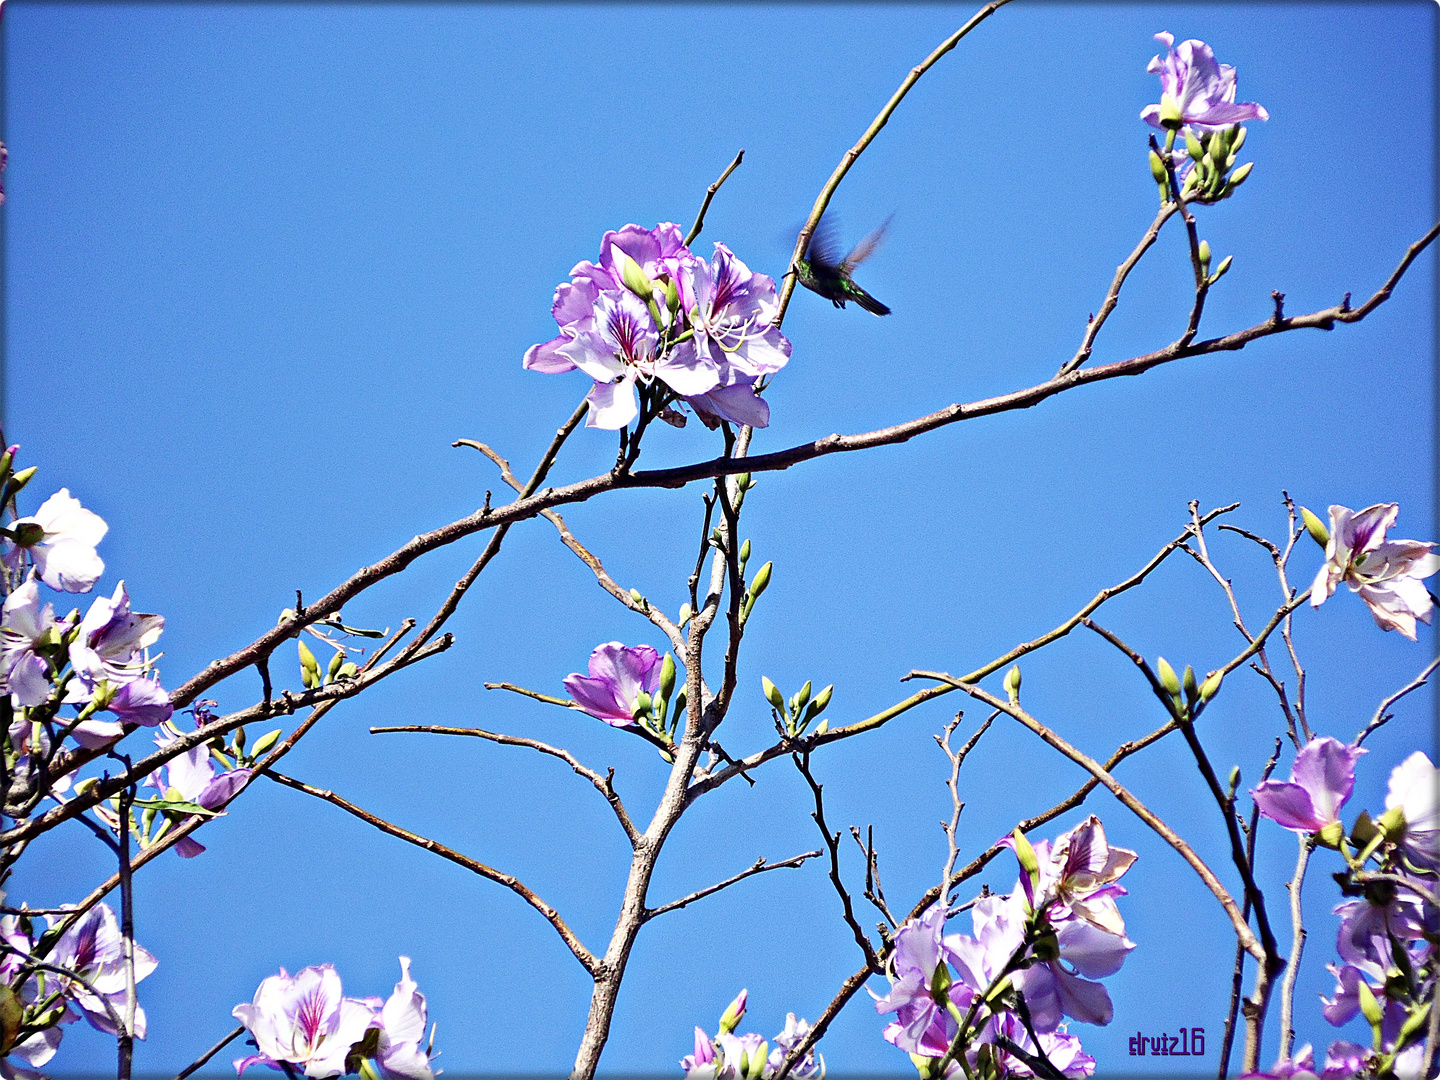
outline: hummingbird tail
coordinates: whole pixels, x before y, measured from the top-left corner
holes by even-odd
[[[867,311],[877,316],[883,316],[891,313],[891,309],[869,294],[852,283],[855,293],[852,297],[859,305]]]

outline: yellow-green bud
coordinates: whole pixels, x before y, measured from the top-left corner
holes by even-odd
[[[297,642],[303,684],[307,689],[316,687],[320,685],[319,667],[316,659],[311,651],[302,640]]]
[[[637,719],[650,715],[653,705],[653,701],[650,694],[644,691],[640,691],[637,695],[634,707],[632,711],[632,718]]]
[[[818,735],[822,735],[828,732],[829,728],[828,718],[827,720],[822,720],[815,730],[814,734]]]
[[[667,279],[665,283],[665,287],[666,307],[672,315],[679,309],[679,303],[678,290],[673,280]]]
[[[765,697],[776,710],[784,714],[785,706],[783,694],[769,678],[762,675],[762,689]]]
[[[1229,180],[1229,187],[1233,189],[1243,183],[1250,173],[1253,168],[1253,162],[1247,162],[1232,173]]]
[[[1194,134],[1187,130],[1184,135],[1187,150],[1193,161],[1198,165],[1205,154],[1205,148]]]
[[[1217,670],[1210,673],[1201,684],[1199,690],[1199,697],[1202,702],[1208,702],[1219,690],[1224,678],[1224,670]]]
[[[621,252],[620,257],[620,267],[622,281],[627,288],[644,301],[651,301],[653,297],[653,284],[640,266],[628,255]]]
[[[1378,830],[1375,823],[1366,810],[1362,810],[1353,827],[1350,834],[1350,842],[1357,848],[1364,849],[1378,836]]]
[[[760,1080],[766,1067],[768,1056],[768,1042],[762,1042],[750,1057],[749,1069],[747,1075],[750,1080]]]
[[[1187,702],[1193,705],[1198,699],[1198,689],[1193,667],[1187,664],[1183,673],[1182,683]]]
[[[676,664],[672,655],[667,652],[662,663],[659,679],[659,690],[661,699],[668,701],[673,694],[676,678]]]
[[[1201,240],[1198,246],[1198,259],[1202,268],[1202,273],[1207,273],[1212,256],[1212,250],[1207,240]]]
[[[1181,692],[1181,685],[1171,665],[1161,656],[1157,661],[1157,673],[1160,684],[1172,697],[1178,697]]]
[[[1327,823],[1315,835],[1318,843],[1322,846],[1332,849],[1337,849],[1344,834],[1343,826],[1340,821],[1336,820]]]
[[[751,554],[751,541],[747,538],[742,544],[739,553],[739,560],[743,563],[748,562]]]
[[[800,690],[796,692],[791,703],[793,712],[797,713],[809,703],[812,692],[812,682],[808,679]]]
[[[773,562],[767,561],[757,572],[748,590],[751,595],[757,598],[764,592],[768,585],[772,574]]]
[[[1221,262],[1217,268],[1211,279],[1212,284],[1217,281],[1227,273],[1233,261],[1233,256],[1227,255]]]
[[[933,973],[929,990],[931,998],[938,1004],[945,1004],[948,999],[948,992],[953,982],[952,976],[947,964],[942,960],[936,967]]]
[[[1177,101],[1168,93],[1162,93],[1160,104],[1160,118],[1162,126],[1177,131],[1183,124],[1183,115]]]
[[[1165,184],[1167,181],[1167,176],[1163,161],[1155,150],[1149,151],[1149,163],[1153,178],[1160,184]]]
[[[1303,523],[1306,530],[1314,541],[1323,548],[1328,545],[1330,538],[1329,530],[1319,517],[1302,505],[1300,510]]]
[[[337,650],[328,663],[326,681],[332,681],[337,675],[339,670],[345,661],[345,654],[341,651]]]
[[[254,745],[252,751],[252,757],[258,757],[266,752],[278,741],[283,729],[276,729],[261,736]]]
[[[38,471],[38,466],[33,466],[14,474],[6,484],[8,491],[12,495],[20,491]]]
[[[17,547],[27,548],[39,543],[44,539],[45,532],[42,526],[34,522],[24,522],[14,527]]]
[[[1383,1022],[1383,1010],[1374,995],[1366,979],[1362,978],[1357,981],[1357,993],[1361,1013],[1372,1026],[1377,1028]]]
[[[1230,149],[1231,153],[1238,153],[1245,141],[1247,134],[1247,129],[1242,126],[1232,129],[1234,132],[1233,139],[1230,144]]]
[[[1022,678],[1020,668],[1014,664],[1005,674],[1003,685],[1008,697],[1011,702],[1018,701]]]
[[[1425,1025],[1434,1004],[1432,999],[1419,1006],[1411,1006],[1411,1011],[1402,1025],[1399,1035],[1396,1041],[1396,1046],[1404,1046],[1409,1037]]]
[[[804,717],[806,723],[818,716],[827,708],[833,693],[833,684],[826,686],[809,704]]]
[[[678,620],[677,625],[683,628],[692,616],[693,612],[689,603],[685,602],[681,606],[678,613]]]
[[[13,461],[13,455],[8,449],[0,454],[0,476],[8,477]]]

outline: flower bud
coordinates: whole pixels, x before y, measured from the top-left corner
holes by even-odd
[[[1217,281],[1227,273],[1233,261],[1233,256],[1227,255],[1218,266],[1215,272],[1210,279],[1212,284]]]
[[[38,466],[33,466],[19,472],[14,473],[6,483],[7,497],[12,496],[25,487],[38,470]]]
[[[1247,128],[1240,126],[1230,129],[1233,133],[1229,148],[1232,154],[1238,152],[1244,144],[1247,134]]]
[[[14,527],[15,543],[22,548],[28,548],[44,540],[44,528],[36,522],[24,522]]]
[[[719,1034],[727,1034],[733,1032],[745,1015],[747,1005],[748,993],[747,989],[742,989],[735,999],[728,1005],[718,1022]]]
[[[1329,530],[1319,517],[1302,505],[1300,510],[1303,523],[1306,530],[1314,541],[1323,548],[1328,545],[1330,537]]]
[[[1201,265],[1202,273],[1208,274],[1209,267],[1212,256],[1212,250],[1207,240],[1201,240],[1198,246],[1198,259]]]
[[[1157,152],[1152,149],[1149,153],[1149,160],[1150,170],[1155,181],[1160,184],[1167,184],[1167,176],[1163,161]]]
[[[1012,703],[1018,701],[1022,678],[1018,665],[1013,665],[1005,675],[1003,685],[1009,699]]]
[[[283,729],[276,729],[261,736],[254,745],[252,750],[251,757],[258,757],[268,751],[278,740]]]
[[[952,976],[947,964],[942,960],[935,968],[931,980],[929,990],[931,999],[944,1007],[948,1000],[948,992],[953,982]]]
[[[12,449],[6,449],[0,456],[0,477],[8,478],[13,462],[14,455]]]
[[[641,299],[648,302],[653,298],[653,284],[640,266],[628,255],[612,247],[612,251],[618,254],[622,281],[627,288]]]
[[[1362,977],[1357,981],[1357,994],[1359,1002],[1360,1011],[1371,1025],[1378,1030],[1383,1020],[1383,1011],[1366,979]]]
[[[1199,698],[1201,702],[1208,702],[1218,691],[1224,679],[1224,670],[1217,670],[1210,673],[1201,684],[1199,690]]]
[[[744,563],[749,560],[751,552],[751,541],[747,538],[742,544],[739,553],[739,562]]]
[[[769,1049],[768,1042],[762,1042],[750,1056],[749,1070],[747,1074],[748,1080],[761,1080],[767,1063]]]
[[[1193,667],[1187,664],[1183,673],[1182,683],[1187,702],[1193,706],[1197,702],[1199,694]]]
[[[769,678],[762,675],[762,689],[765,697],[775,709],[783,714],[785,710],[785,704],[783,694]]]
[[[673,280],[667,278],[665,285],[665,291],[666,307],[672,315],[679,309],[679,301],[678,290]]]
[[[1030,879],[1032,888],[1038,887],[1040,874],[1038,858],[1034,849],[1018,825],[1011,835],[1014,843],[1014,850],[1018,861],[1022,869]]]
[[[359,672],[357,665],[353,662],[345,662],[339,669],[336,674],[336,679],[353,679],[357,677]]]
[[[767,561],[757,572],[748,590],[751,595],[757,598],[765,591],[771,578],[773,562]]]
[[[693,615],[690,603],[686,602],[681,605],[678,614],[677,626],[683,628]]]
[[[634,706],[632,710],[632,718],[638,720],[649,715],[653,707],[653,701],[649,693],[642,690],[637,695]]]
[[[1227,191],[1237,187],[1244,182],[1253,168],[1253,162],[1247,162],[1232,173],[1227,184]]]
[[[1205,148],[1196,136],[1196,135],[1186,129],[1184,136],[1187,151],[1194,162],[1198,165],[1205,154]]]
[[[1173,698],[1178,698],[1181,692],[1180,683],[1172,666],[1161,656],[1157,661],[1157,673],[1159,682],[1166,692]]]
[[[793,696],[790,703],[792,712],[797,714],[809,703],[812,692],[812,682],[808,679],[800,690]]]
[[[311,651],[302,640],[297,642],[303,685],[308,689],[318,687],[320,683],[318,662]]]
[[[1239,786],[1241,778],[1241,771],[1238,765],[1234,765],[1231,769],[1227,780],[1230,793],[1232,798]]]
[[[828,732],[829,728],[828,719],[822,721],[817,726],[814,733],[816,735],[822,735]]]
[[[1332,849],[1338,849],[1340,842],[1344,835],[1343,826],[1339,820],[1327,822],[1315,835],[1317,842],[1322,846]]]
[[[806,723],[818,716],[828,707],[833,693],[833,684],[826,686],[810,703],[806,710],[804,719]]]
[[[330,660],[327,669],[326,682],[333,681],[337,675],[339,670],[345,661],[345,654],[341,651],[337,650]]]
[[[674,690],[676,678],[676,665],[672,654],[667,652],[662,663],[659,679],[659,691],[661,699],[667,701],[671,698]]]

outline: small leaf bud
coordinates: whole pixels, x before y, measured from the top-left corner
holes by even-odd
[[[358,676],[359,670],[355,662],[347,662],[342,664],[336,674],[336,679],[353,679]]]
[[[1328,545],[1330,538],[1329,530],[1319,517],[1302,505],[1300,509],[1303,523],[1306,530],[1314,541],[1323,548]]]
[[[785,702],[782,693],[768,677],[762,676],[762,689],[765,697],[775,709],[783,714],[785,710]]]
[[[828,719],[822,721],[817,726],[814,733],[816,735],[822,735],[828,732],[829,728]]]
[[[682,628],[688,623],[693,613],[689,603],[685,601],[679,610],[677,625]]]
[[[1228,787],[1232,797],[1238,788],[1241,780],[1241,771],[1238,765],[1234,765],[1231,769],[1227,779]]]

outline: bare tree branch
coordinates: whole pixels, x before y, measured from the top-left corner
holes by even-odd
[[[720,882],[689,894],[679,899],[646,911],[643,917],[646,922],[660,915],[683,908],[692,903],[720,891],[749,877],[776,869],[799,867],[807,860],[819,856],[823,853],[817,849],[774,863],[767,863],[764,857],[760,857],[747,869]]]

